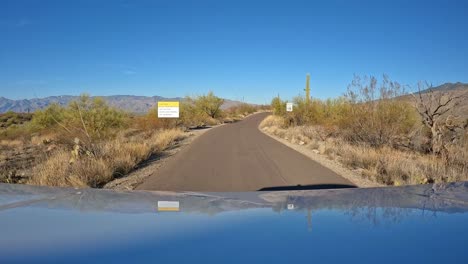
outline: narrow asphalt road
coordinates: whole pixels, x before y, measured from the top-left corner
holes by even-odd
[[[145,180],[137,189],[142,190],[198,191],[217,192],[272,190],[316,189],[327,188],[350,187],[352,183],[327,168],[264,134],[258,128],[259,124],[269,113],[260,113],[248,117],[240,122],[221,126],[208,131],[195,140],[188,146],[177,154],[156,172]]]

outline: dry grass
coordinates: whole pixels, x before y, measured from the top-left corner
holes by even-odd
[[[260,127],[266,132],[288,140],[296,144],[302,144],[311,149],[315,150],[319,153],[325,155],[330,159],[340,163],[351,169],[360,171],[363,177],[382,184],[391,185],[414,184],[421,184],[433,182],[442,182],[468,180],[468,151],[467,144],[463,144],[450,150],[446,157],[442,157],[430,154],[424,154],[413,151],[404,151],[385,146],[378,148],[363,144],[352,144],[342,139],[337,135],[321,126],[298,126],[286,128],[282,127],[283,121],[281,117],[275,116],[269,116],[261,123]]]
[[[4,147],[13,148],[18,148],[23,146],[24,145],[24,141],[16,139],[9,140],[5,139],[4,140],[0,140],[0,146]]]
[[[36,176],[29,180],[29,184],[53,186],[96,187],[100,187],[117,177],[121,177],[129,172],[152,155],[160,152],[166,149],[176,141],[183,139],[185,135],[183,131],[179,129],[170,129],[143,133],[125,135],[125,133],[120,134],[114,139],[102,142],[94,146],[94,152],[84,151],[67,151],[63,149],[58,150],[49,156],[35,168]]]
[[[150,139],[150,145],[152,149],[152,151],[161,151],[165,149],[172,142],[182,140],[185,136],[184,132],[180,129],[171,129],[167,130],[164,130],[152,135]]]
[[[59,150],[52,155],[48,157],[45,161],[37,166],[35,170],[36,176],[27,183],[32,184],[50,186],[61,186],[63,187],[68,186],[83,187],[87,185],[84,182],[78,178],[70,173],[72,170],[70,165],[69,167],[69,152],[63,150]]]
[[[371,180],[388,185],[417,184],[421,184],[435,182],[448,182],[453,181],[468,180],[468,167],[466,163],[461,166],[451,166],[454,164],[448,164],[438,156],[406,151],[402,151],[386,147],[376,149],[371,147],[351,145],[343,142],[340,144],[336,144],[333,150],[335,155],[339,158],[339,161],[351,168],[358,168],[363,169],[362,174]]]
[[[108,165],[108,169],[112,171],[114,176],[117,177],[123,176],[133,169],[136,165],[143,161],[147,159],[152,152],[148,142],[146,141],[132,141],[122,137],[118,137],[117,139],[104,143],[100,148],[99,156],[105,157],[105,159]]]
[[[57,138],[59,133],[53,131],[49,131],[46,130],[42,131],[40,132],[42,133],[35,133],[32,137],[31,135],[30,143],[33,145],[39,145],[48,144],[52,142],[53,140]]]
[[[259,127],[262,129],[268,127],[282,127],[284,123],[284,118],[274,115],[269,115],[260,123]]]

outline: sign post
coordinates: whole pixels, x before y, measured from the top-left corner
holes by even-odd
[[[286,111],[288,112],[292,112],[293,110],[293,103],[289,103],[289,101],[286,105]]]

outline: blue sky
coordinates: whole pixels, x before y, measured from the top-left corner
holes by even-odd
[[[15,99],[88,92],[94,95],[128,94],[143,95],[158,95],[170,97],[200,94],[211,90],[223,97],[258,103],[268,102],[278,93],[286,99],[303,92],[306,72],[311,74],[312,96],[323,98],[339,96],[343,93],[355,74],[380,76],[384,73],[403,84],[414,85],[420,80],[426,80],[436,85],[446,82],[468,82],[468,1],[253,1],[179,1],[175,0],[151,1],[35,1],[11,0],[0,2],[0,96]]]

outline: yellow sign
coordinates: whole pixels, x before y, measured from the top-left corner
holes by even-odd
[[[179,103],[178,101],[170,102],[159,101],[158,103],[158,107],[179,107]]]

